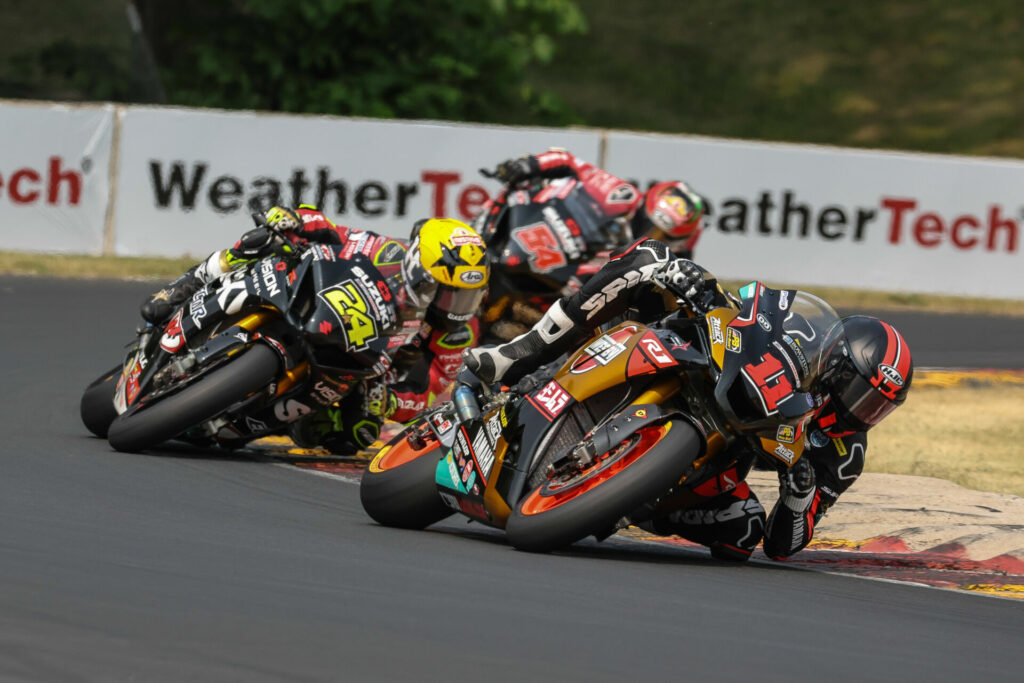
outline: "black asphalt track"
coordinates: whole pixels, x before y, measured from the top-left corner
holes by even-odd
[[[495,681],[576,680],[806,681],[839,680],[1019,681],[1024,663],[1024,602],[794,570],[776,565],[731,566],[713,562],[705,552],[615,540],[545,557],[512,551],[494,531],[452,520],[429,532],[406,532],[378,527],[363,515],[353,483],[255,459],[168,451],[147,455],[121,455],[89,435],[77,420],[80,392],[92,378],[117,362],[137,320],[137,305],[151,285],[0,277],[0,620],[0,681]],[[919,364],[944,365],[943,326],[928,318],[902,326]],[[986,318],[968,321],[1008,359],[1020,322]],[[968,354],[954,354],[952,364],[964,365]]]

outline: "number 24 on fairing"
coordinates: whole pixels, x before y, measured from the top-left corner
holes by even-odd
[[[345,327],[345,332],[351,346],[356,349],[365,347],[368,341],[376,338],[377,334],[376,326],[373,318],[367,315],[367,303],[352,281],[347,281],[338,286],[325,290],[320,294],[334,307]]]

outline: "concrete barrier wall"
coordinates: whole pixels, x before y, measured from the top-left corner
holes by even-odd
[[[756,277],[771,281],[917,292],[945,293],[1004,298],[1024,298],[1022,214],[1024,209],[1024,162],[859,150],[803,145],[770,144],[691,137],[608,133],[608,169],[646,185],[653,180],[681,176],[710,200],[712,211],[707,232],[698,246],[699,260],[723,278]]]
[[[112,139],[114,134],[114,107],[110,105],[88,107],[56,105],[11,103],[0,101],[0,249],[56,251],[96,254],[102,252],[107,212],[111,196],[110,184]]]
[[[130,106],[73,106],[0,102],[0,249],[199,257],[236,240],[250,225],[249,212],[271,203],[316,203],[340,223],[404,237],[418,218],[443,214],[468,219],[498,185],[477,173],[505,158],[560,145],[644,187],[657,180],[683,178],[708,198],[711,210],[707,232],[698,247],[698,260],[720,276],[817,285],[1024,299],[1024,278],[1020,277],[1024,202],[1017,197],[1024,184],[1024,162],[888,152],[585,129],[548,129]]]

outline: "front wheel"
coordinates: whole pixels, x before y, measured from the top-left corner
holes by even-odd
[[[535,485],[516,506],[508,520],[506,530],[508,540],[516,549],[536,552],[547,552],[566,546],[587,536],[606,533],[624,516],[670,490],[687,472],[703,447],[701,437],[692,425],[681,419],[645,427],[581,470],[554,474],[550,479],[532,479]]]
[[[135,410],[124,413],[112,422],[109,429],[108,440],[117,451],[138,452],[172,438],[218,415],[228,407],[267,387],[276,378],[279,371],[278,355],[268,346],[257,344],[183,389]]]
[[[453,514],[453,510],[444,504],[439,495],[435,481],[436,467],[443,453],[440,443],[431,435],[425,423],[407,430],[382,449],[364,472],[360,485],[360,499],[363,507],[369,516],[382,525],[410,529],[422,529]],[[423,442],[415,446],[409,442],[408,435],[418,433]]]
[[[80,414],[83,424],[97,437],[106,438],[110,426],[118,414],[114,406],[114,397],[118,378],[122,370],[122,366],[118,365],[92,382],[86,389],[81,399],[80,406]]]

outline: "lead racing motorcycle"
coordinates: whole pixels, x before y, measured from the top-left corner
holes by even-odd
[[[648,326],[628,320],[590,338],[553,373],[542,368],[509,390],[472,384],[465,369],[450,401],[429,411],[380,450],[364,474],[359,491],[365,512],[382,525],[420,529],[458,512],[475,521],[504,530],[510,543],[519,549],[546,553],[592,535],[602,540],[627,524],[653,518],[697,502],[692,489],[735,466],[745,475],[755,457],[775,468],[792,466],[803,455],[804,429],[821,400],[809,391],[830,346],[842,338],[838,315],[826,302],[804,291],[772,289],[755,282],[743,289],[739,310],[679,298],[681,309]]]
[[[395,301],[400,283],[382,275],[380,267],[361,254],[342,258],[341,247],[318,245],[306,249],[297,261],[271,256],[210,283],[178,308],[164,328],[148,326],[140,330],[123,363],[91,383],[81,399],[81,416],[88,429],[120,451],[142,451],[174,437],[196,444],[238,447],[258,437],[282,432],[288,424],[317,409],[340,400],[361,386],[366,391],[390,363],[387,350],[403,327]]]

